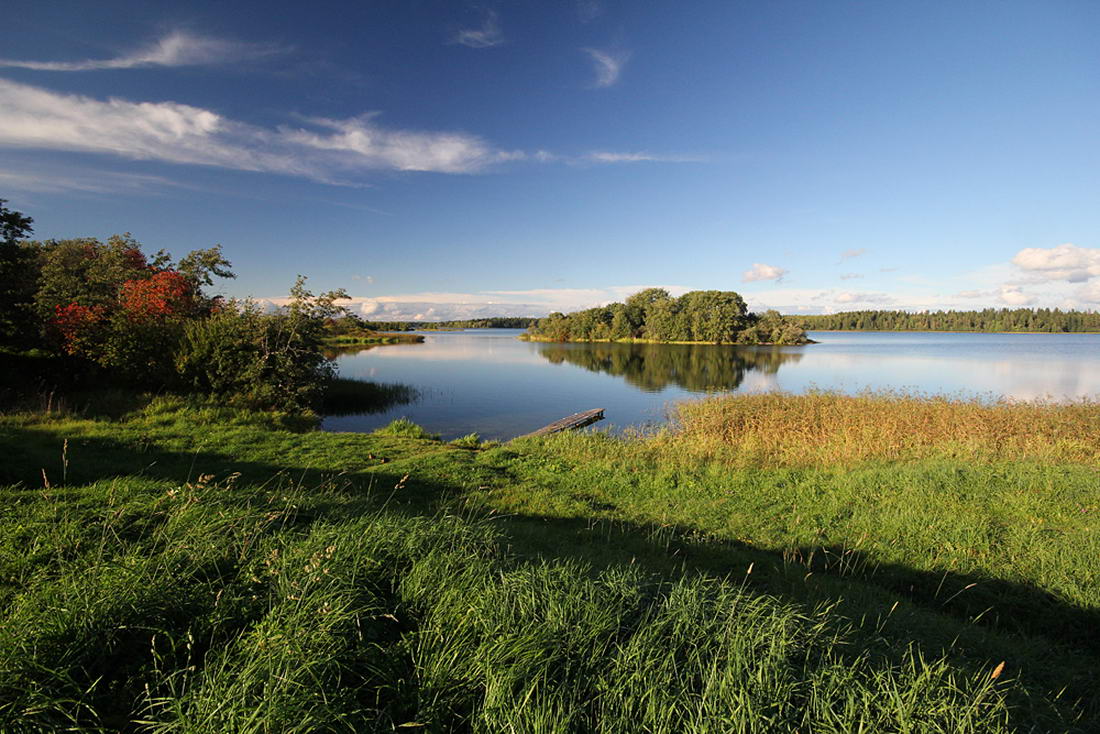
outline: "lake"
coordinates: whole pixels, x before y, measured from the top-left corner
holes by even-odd
[[[423,344],[389,345],[342,353],[337,359],[341,376],[385,383],[403,383],[416,389],[416,399],[375,413],[325,417],[322,428],[333,431],[370,431],[403,416],[448,439],[475,432],[487,439],[509,439],[586,408],[604,408],[607,419],[596,425],[615,429],[664,423],[670,404],[719,391],[746,391],[830,389],[848,393],[885,389],[989,398],[1073,400],[1079,398],[1100,398],[1100,334],[1001,334],[877,332],[810,332],[819,343],[800,347],[749,347],[690,345],[529,343],[516,339],[522,330],[487,329],[426,333]]]

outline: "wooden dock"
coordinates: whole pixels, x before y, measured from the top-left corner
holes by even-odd
[[[523,435],[518,438],[541,436],[566,430],[578,429],[604,419],[604,409],[593,409],[574,414],[554,422],[533,432]]]

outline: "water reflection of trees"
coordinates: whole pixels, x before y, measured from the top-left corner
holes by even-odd
[[[370,344],[326,344],[321,348],[326,359],[334,360],[341,356],[355,354],[383,346],[388,346],[390,345]]]
[[[539,345],[539,353],[551,363],[558,364],[565,362],[596,372],[603,372],[624,378],[627,382],[645,391],[658,392],[673,384],[691,391],[732,390],[738,388],[749,371],[757,370],[774,375],[782,364],[800,361],[803,353],[780,347],[740,347],[728,346],[612,343],[544,343]]]

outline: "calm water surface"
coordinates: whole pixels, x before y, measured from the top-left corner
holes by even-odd
[[[694,345],[555,344],[519,342],[520,330],[483,330],[426,333],[423,344],[391,345],[342,354],[338,359],[341,376],[414,386],[418,399],[374,414],[326,417],[323,428],[334,431],[370,431],[403,416],[448,439],[474,432],[488,439],[508,439],[584,409],[604,408],[607,419],[599,426],[616,428],[662,423],[671,404],[717,391],[802,391],[819,388],[853,393],[868,389],[898,389],[950,395],[1064,400],[1085,397],[1100,399],[1100,335],[994,334],[862,332],[811,332],[819,343],[802,347],[745,347]]]

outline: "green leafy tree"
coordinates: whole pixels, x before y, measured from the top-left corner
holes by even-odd
[[[315,295],[305,287],[305,278],[300,275],[290,293],[290,302],[273,314],[264,314],[253,302],[231,303],[208,318],[187,323],[175,366],[186,386],[199,392],[222,396],[233,402],[252,407],[290,411],[310,410],[318,405],[326,385],[335,374],[334,364],[325,354],[326,323],[346,315],[346,310],[337,302],[348,297],[343,289]]]
[[[19,243],[32,232],[33,219],[5,206],[6,200],[0,198],[0,347],[6,348],[23,349],[34,345],[38,333],[34,318],[33,302],[38,278],[37,260],[33,251]]]

